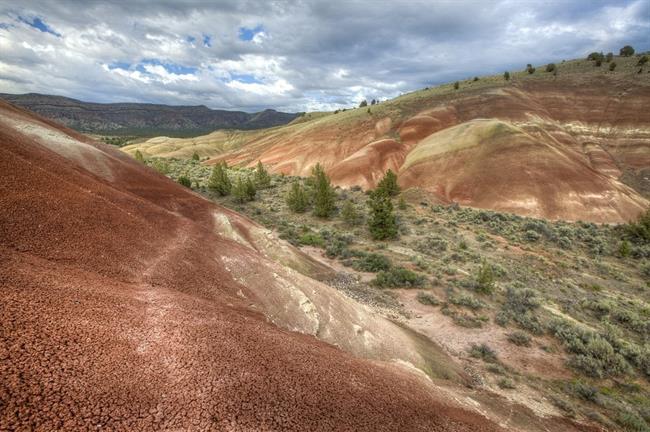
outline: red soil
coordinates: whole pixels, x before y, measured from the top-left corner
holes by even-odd
[[[235,293],[246,291],[215,257],[220,251],[260,265],[262,255],[213,232],[213,212],[225,211],[116,151],[0,102],[2,156],[0,164],[0,430],[237,430],[491,431],[499,429],[483,417],[443,401],[419,376],[385,364],[359,359],[314,338],[276,328]],[[14,129],[8,119],[67,135],[90,145],[80,159],[68,158],[49,149],[41,139]],[[98,159],[87,154],[92,147],[100,151],[101,167],[92,163]]]

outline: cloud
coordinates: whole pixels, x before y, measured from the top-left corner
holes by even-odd
[[[616,51],[627,43],[639,50],[650,49],[650,0],[576,0],[569,2],[523,2],[519,0],[478,1],[473,0],[388,2],[369,0],[330,0],[326,2],[227,0],[218,2],[188,1],[133,2],[65,0],[51,2],[27,1],[0,4],[0,91],[53,93],[97,102],[132,101],[177,104],[204,104],[210,107],[254,111],[269,108],[292,111],[335,109],[355,105],[362,99],[384,99],[423,87],[483,74],[523,68],[526,63],[538,64],[583,56],[592,51]]]

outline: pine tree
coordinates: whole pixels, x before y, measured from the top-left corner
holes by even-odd
[[[235,200],[240,203],[244,203],[247,199],[247,190],[246,185],[241,176],[239,176],[235,182],[234,186],[232,188],[232,193]]]
[[[393,171],[389,169],[384,176],[377,185],[377,189],[382,189],[390,196],[397,196],[400,192],[400,188],[397,183],[397,176]]]
[[[505,74],[503,75],[505,80],[507,81],[510,80],[510,73],[507,71],[503,73]]]
[[[306,210],[308,205],[308,201],[306,193],[299,181],[295,181],[292,185],[290,190],[286,198],[286,202],[291,211],[297,213],[301,213]]]
[[[359,224],[361,219],[360,215],[351,201],[346,201],[343,206],[341,212],[341,216],[343,220],[347,225],[351,226]]]
[[[263,189],[269,187],[271,182],[271,178],[261,161],[258,161],[254,176],[255,176],[255,184],[258,188]]]
[[[335,209],[335,193],[331,185],[329,177],[325,173],[321,165],[317,164],[314,168],[313,171],[314,203],[314,215],[318,217],[326,218],[330,216]]]
[[[397,221],[393,209],[391,199],[387,192],[383,189],[378,188],[371,192],[368,203],[370,210],[368,223],[371,236],[375,240],[382,240],[395,238],[397,235]]]
[[[495,277],[493,268],[484,258],[478,271],[476,282],[476,290],[481,293],[490,294],[494,291],[495,287]]]
[[[208,181],[208,188],[213,190],[217,192],[220,196],[225,196],[230,194],[232,189],[232,185],[227,173],[227,166],[225,162],[221,162],[214,166],[210,177]]]
[[[253,181],[252,181],[250,177],[247,177],[245,182],[244,183],[246,200],[251,201],[255,200],[257,190]]]
[[[136,150],[134,156],[135,160],[142,163],[144,162],[144,158],[140,150]]]

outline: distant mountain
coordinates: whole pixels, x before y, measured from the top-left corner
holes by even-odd
[[[299,114],[279,112],[269,109],[254,114],[241,111],[213,110],[203,105],[197,106],[174,106],[155,104],[131,103],[112,103],[108,104],[84,102],[66,97],[33,93],[19,95],[11,94],[0,94],[0,98],[79,131],[101,134],[120,135],[150,135],[191,136],[210,132],[219,129],[253,129],[266,128],[286,124],[296,118]]]

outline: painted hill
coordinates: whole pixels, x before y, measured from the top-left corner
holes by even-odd
[[[285,113],[269,109],[258,113],[248,113],[240,111],[214,110],[204,106],[173,106],[154,104],[130,103],[114,103],[108,104],[90,103],[59,96],[30,93],[20,95],[0,94],[0,98],[69,127],[84,132],[112,135],[140,135],[149,136],[163,134],[174,136],[190,136],[209,132],[219,128],[256,129],[286,124],[296,118],[297,114]]]
[[[218,131],[202,137],[187,139],[156,138],[124,149],[132,154],[138,148],[147,156],[188,157],[194,152],[213,158],[209,163],[225,160],[232,164],[253,166],[259,159],[275,172],[306,176],[317,162],[322,163],[337,185],[371,188],[388,168],[397,171],[401,186],[420,188],[444,203],[456,202],[465,205],[545,218],[602,222],[629,221],[649,205],[639,191],[647,190],[650,167],[650,111],[644,108],[650,101],[650,75],[647,69],[636,67],[637,58],[615,57],[616,70],[610,71],[605,62],[601,68],[586,60],[567,61],[557,65],[557,75],[540,68],[533,74],[517,71],[508,82],[501,75],[462,81],[458,90],[450,84],[415,92],[378,105],[335,113],[306,115],[285,126],[259,131]]]
[[[467,382],[466,374],[432,343],[427,342],[313,278],[331,271],[248,219],[206,200],[114,149],[0,101],[0,263],[0,430],[77,430],[97,428],[116,430],[390,430],[491,431],[500,429],[471,405],[446,395],[441,386],[459,386]]]

